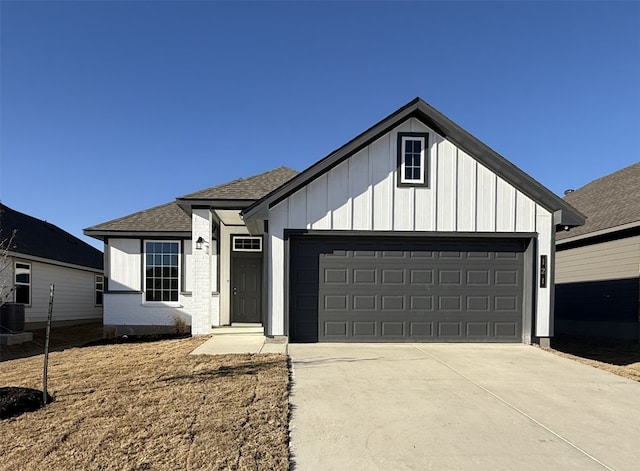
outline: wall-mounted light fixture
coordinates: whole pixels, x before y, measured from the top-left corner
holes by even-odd
[[[200,235],[196,241],[196,248],[197,250],[201,250],[203,246],[203,244],[207,244],[208,245],[206,241]]]

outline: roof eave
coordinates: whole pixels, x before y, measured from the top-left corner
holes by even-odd
[[[640,227],[640,221],[633,222],[607,228],[586,233],[582,234],[572,237],[568,237],[560,240],[556,240],[556,245],[561,246],[566,244],[606,235],[613,234],[617,232],[627,231],[631,229],[638,228]]]
[[[187,214],[191,215],[192,209],[197,208],[224,209],[233,209],[242,210],[252,205],[257,200],[253,199],[219,199],[197,198],[177,198],[176,202]]]
[[[191,237],[191,231],[127,231],[105,230],[98,230],[86,229],[82,232],[87,236],[103,241],[107,238],[135,238],[158,237],[166,238],[170,237],[181,238],[187,238]]]

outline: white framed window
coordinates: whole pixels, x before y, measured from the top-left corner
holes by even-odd
[[[233,236],[233,251],[250,252],[262,252],[262,237],[248,236]]]
[[[427,155],[428,147],[428,133],[398,133],[398,186],[428,186],[428,171],[427,173],[428,161]]]
[[[145,302],[178,302],[180,282],[180,241],[153,241],[144,241],[145,274],[144,279]]]
[[[27,305],[31,305],[31,263],[15,262],[14,278],[15,288],[15,302]]]
[[[104,281],[103,275],[95,275],[95,306],[103,306]]]

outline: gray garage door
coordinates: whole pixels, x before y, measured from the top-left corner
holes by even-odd
[[[341,238],[311,237],[291,238],[290,257],[289,334],[292,341],[359,342],[521,342],[523,325],[524,255],[525,241],[510,239],[486,240],[424,240],[392,238],[382,239],[346,237]]]

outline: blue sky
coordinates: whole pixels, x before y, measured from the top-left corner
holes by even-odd
[[[557,194],[640,161],[640,2],[312,2],[0,1],[0,200],[12,208],[53,223],[101,248],[100,242],[82,236],[83,228],[173,200],[177,196],[284,165],[301,171],[417,96],[419,96]]]

